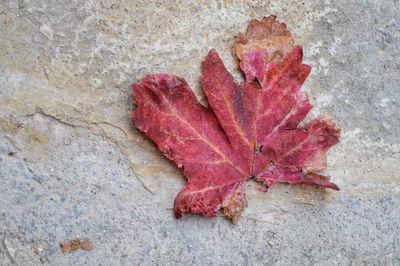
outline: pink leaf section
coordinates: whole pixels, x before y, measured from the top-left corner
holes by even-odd
[[[312,108],[306,96],[300,89],[310,72],[310,67],[302,63],[302,50],[300,46],[294,46],[292,37],[285,24],[278,22],[274,16],[251,21],[246,34],[239,34],[236,43],[236,51],[247,81],[237,84],[215,50],[211,50],[202,65],[203,70],[201,84],[208,101],[209,108],[200,104],[192,91],[183,79],[167,74],[147,75],[140,84],[133,84],[134,95],[138,108],[131,114],[134,125],[156,143],[165,156],[181,168],[188,181],[175,200],[174,207],[175,216],[179,218],[185,213],[190,212],[212,217],[222,208],[226,217],[236,223],[247,204],[245,189],[246,181],[253,179],[263,184],[267,188],[278,182],[316,186],[339,190],[337,186],[329,181],[329,177],[323,176],[317,173],[326,168],[326,152],[332,146],[338,143],[340,131],[334,124],[329,116],[322,116],[301,127],[298,126]]]

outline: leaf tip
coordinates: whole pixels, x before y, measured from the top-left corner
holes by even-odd
[[[236,190],[230,198],[224,202],[222,206],[224,215],[229,219],[231,220],[233,224],[237,224],[239,218],[247,205],[247,202],[245,194],[241,188],[240,190]]]

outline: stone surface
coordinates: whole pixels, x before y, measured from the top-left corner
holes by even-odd
[[[35,265],[121,265],[181,264],[208,265],[250,264],[303,265],[400,265],[400,143],[400,56],[400,3],[396,1],[206,1],[202,5],[195,1],[50,1],[20,0],[0,2],[0,264]],[[199,98],[203,98],[199,88],[200,63],[209,50],[215,47],[237,79],[241,78],[233,48],[235,33],[244,30],[249,20],[274,13],[290,27],[298,43],[304,46],[305,61],[314,68],[304,87],[315,107],[310,117],[329,112],[342,129],[341,143],[329,151],[329,166],[327,172],[341,188],[339,193],[310,187],[277,185],[267,193],[258,192],[251,183],[248,188],[249,206],[236,226],[221,216],[213,219],[190,215],[176,221],[172,212],[173,200],[185,181],[179,170],[165,160],[150,141],[131,126],[130,113],[133,107],[130,83],[139,80],[147,73],[167,72],[185,77]],[[96,247],[92,250],[62,254],[58,244],[77,237],[91,240]]]

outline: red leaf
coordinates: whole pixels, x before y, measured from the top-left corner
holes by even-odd
[[[200,104],[184,79],[165,74],[147,75],[141,83],[132,85],[138,108],[132,113],[132,119],[135,126],[153,140],[166,157],[182,168],[188,182],[177,196],[174,205],[175,216],[179,218],[186,212],[198,213],[207,216],[215,216],[220,208],[223,208],[224,214],[235,223],[246,205],[245,186],[247,180],[254,179],[268,187],[277,182],[318,186],[339,190],[337,186],[329,181],[329,177],[316,174],[326,168],[326,151],[338,142],[340,131],[328,116],[322,116],[303,126],[299,126],[312,107],[304,93],[300,91],[300,87],[310,73],[310,67],[302,63],[302,47],[293,45],[293,39],[285,24],[277,22],[274,16],[264,17],[261,21],[251,20],[246,34],[239,34],[236,43],[236,53],[241,61],[240,66],[247,80],[238,85],[225,67],[216,51],[211,50],[203,63],[202,88],[208,100],[209,108]]]

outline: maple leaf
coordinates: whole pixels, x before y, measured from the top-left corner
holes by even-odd
[[[329,116],[322,116],[303,126],[298,126],[312,108],[306,96],[300,89],[310,72],[310,67],[302,63],[302,47],[294,45],[293,39],[285,24],[277,21],[274,15],[250,22],[246,33],[238,35],[236,41],[236,53],[240,61],[240,67],[245,75],[245,81],[238,85],[225,67],[216,50],[211,50],[202,64],[203,73],[201,79],[201,85],[208,102],[209,108],[201,105],[184,79],[168,74],[146,75],[141,83],[132,85],[137,106],[132,115],[133,124],[156,143],[165,156],[181,168],[188,182],[177,196],[174,203],[174,211],[177,218],[188,212],[195,213],[210,217],[215,215],[222,208],[225,215],[235,224],[247,204],[245,189],[246,181],[253,179],[261,183],[267,188],[278,182],[284,182],[292,184],[303,184],[339,190],[337,186],[329,181],[329,177],[317,174],[326,167],[326,152],[332,146],[338,143],[340,131],[334,124]]]

